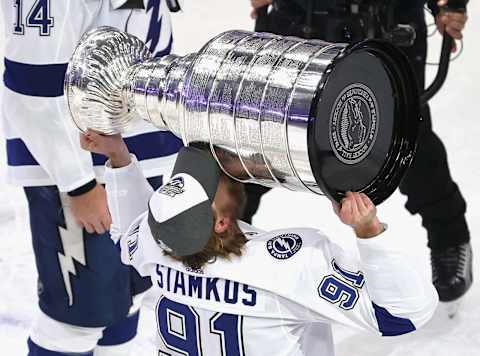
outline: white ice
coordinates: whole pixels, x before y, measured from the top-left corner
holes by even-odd
[[[470,22],[465,33],[464,54],[452,64],[445,88],[432,100],[433,126],[447,147],[451,171],[468,203],[468,219],[475,253],[480,253],[480,148],[480,120],[477,102],[480,98],[480,73],[478,60],[480,55],[480,23],[476,17],[480,15],[480,3],[472,0],[469,5]],[[0,354],[7,356],[26,355],[26,342],[29,326],[36,311],[36,274],[28,227],[25,200],[21,189],[1,184],[0,195],[0,233]],[[443,306],[439,308],[431,322],[421,330],[409,335],[393,338],[381,338],[339,326],[334,329],[337,356],[476,356],[480,354],[480,308],[476,303],[480,298],[480,285],[475,283],[469,293],[464,297],[459,311],[454,319],[449,319]],[[180,54],[196,51],[209,39],[222,31],[230,29],[253,29],[253,22],[249,17],[249,1],[202,0],[198,1],[186,1],[183,14],[174,15],[175,53]],[[277,189],[265,196],[259,213],[254,222],[259,226],[266,229],[290,226],[311,226],[320,227],[334,239],[354,249],[354,239],[351,232],[336,220],[331,210],[329,201],[321,197]],[[406,249],[415,259],[418,269],[430,276],[429,252],[426,246],[426,236],[418,216],[410,216],[404,208],[405,198],[397,193],[379,208],[379,215],[395,233],[395,240],[391,243]],[[144,307],[135,355],[154,355],[153,344],[156,329],[151,310]],[[440,37],[431,38],[430,60],[434,62],[438,58]],[[479,276],[480,257],[474,260],[475,278]],[[4,145],[0,146],[1,168],[5,165]],[[12,209],[16,218],[8,218]],[[6,29],[1,23],[1,32]],[[430,68],[430,77],[435,68]]]

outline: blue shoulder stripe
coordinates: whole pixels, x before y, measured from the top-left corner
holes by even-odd
[[[146,159],[159,158],[171,155],[177,152],[183,145],[181,140],[169,132],[161,131],[156,131],[125,138],[125,141],[131,153],[135,154],[140,161]],[[39,164],[30,152],[24,142],[20,139],[7,139],[7,161],[9,166],[38,166]],[[93,161],[94,165],[103,165],[107,159],[104,155],[92,154]]]
[[[40,97],[56,97],[64,95],[63,83],[68,64],[35,65],[16,62],[5,58],[4,61],[5,66],[4,75],[4,83],[7,88],[17,93],[29,96]]]
[[[408,319],[394,316],[388,312],[385,308],[379,306],[372,302],[379,329],[383,336],[395,336],[405,334],[416,330],[416,329],[412,322]]]
[[[170,132],[166,131],[157,131],[124,138],[130,153],[134,153],[139,161],[167,156],[177,153],[183,145],[182,141]],[[94,166],[104,165],[107,159],[104,155],[92,154]]]
[[[40,97],[56,97],[64,95],[64,80],[68,65],[68,63],[40,65],[29,64],[17,62],[4,58],[4,83],[7,88],[17,93],[29,96]],[[173,40],[172,36],[166,48],[156,53],[155,57],[161,57],[171,52]]]

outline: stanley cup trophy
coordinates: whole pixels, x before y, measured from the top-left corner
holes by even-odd
[[[396,188],[413,158],[420,115],[418,90],[410,65],[401,52],[392,45],[376,41],[367,41],[352,45],[340,44],[242,31],[228,31],[209,41],[199,52],[182,57],[171,55],[153,59],[146,46],[137,38],[112,28],[102,27],[85,34],[75,51],[68,68],[65,83],[65,92],[72,117],[79,130],[93,129],[106,134],[121,133],[141,118],[164,130],[169,130],[182,139],[185,145],[200,143],[208,145],[222,170],[239,181],[324,194],[339,201],[348,190],[365,192],[377,205],[389,197]]]

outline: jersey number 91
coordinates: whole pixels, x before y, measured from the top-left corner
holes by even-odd
[[[334,258],[331,263],[332,267],[336,274],[331,274],[324,277],[318,288],[319,296],[333,304],[338,304],[338,307],[344,310],[348,310],[353,309],[359,297],[359,290],[363,287],[365,280],[363,273],[360,271],[356,272],[352,272],[340,267]]]
[[[192,356],[209,356],[213,354],[205,349],[205,342],[202,343],[201,328],[201,323],[206,321],[201,320],[200,316],[194,308],[171,300],[163,296],[158,302],[156,311],[159,335],[167,348],[181,355]],[[203,330],[207,330],[206,338],[213,343],[218,342],[222,356],[244,356],[242,317],[237,315],[222,313],[215,313],[208,321],[208,326],[203,324]]]

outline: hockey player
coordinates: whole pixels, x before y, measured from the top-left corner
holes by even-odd
[[[165,0],[2,0],[1,4],[5,29],[5,65],[2,116],[7,140],[8,174],[10,181],[24,186],[29,206],[31,229],[38,274],[38,294],[40,311],[33,325],[28,342],[30,356],[85,355],[127,355],[132,340],[136,333],[138,318],[138,303],[132,308],[132,295],[140,294],[150,286],[150,281],[140,278],[133,270],[121,264],[119,253],[107,233],[111,221],[104,188],[100,183],[103,178],[103,166],[106,158],[100,155],[91,155],[80,148],[77,131],[73,128],[63,96],[64,76],[70,56],[83,33],[101,25],[109,25],[134,34],[146,42],[152,52],[160,55],[170,52],[172,37],[169,11]],[[140,123],[124,138],[130,150],[136,154],[145,175],[154,186],[160,186],[163,174],[170,171],[181,142],[170,133],[160,132],[150,125]]]
[[[390,247],[393,236],[376,216],[376,209],[366,195],[348,192],[342,204],[335,209],[341,221],[352,226],[357,237],[360,260],[350,256],[318,230],[309,228],[285,229],[265,232],[237,220],[244,204],[243,186],[221,173],[209,152],[191,147],[184,148],[179,153],[170,181],[155,192],[146,182],[135,157],[130,155],[120,136],[106,137],[90,132],[81,139],[83,148],[109,155],[105,178],[108,201],[115,230],[114,238],[119,239],[123,262],[134,266],[142,276],[150,276],[157,294],[156,310],[159,354],[164,355],[254,356],[267,354],[278,356],[315,355],[334,355],[331,322],[338,322],[386,336],[399,335],[413,331],[427,322],[434,312],[438,299],[435,289],[408,261],[408,257]]]

